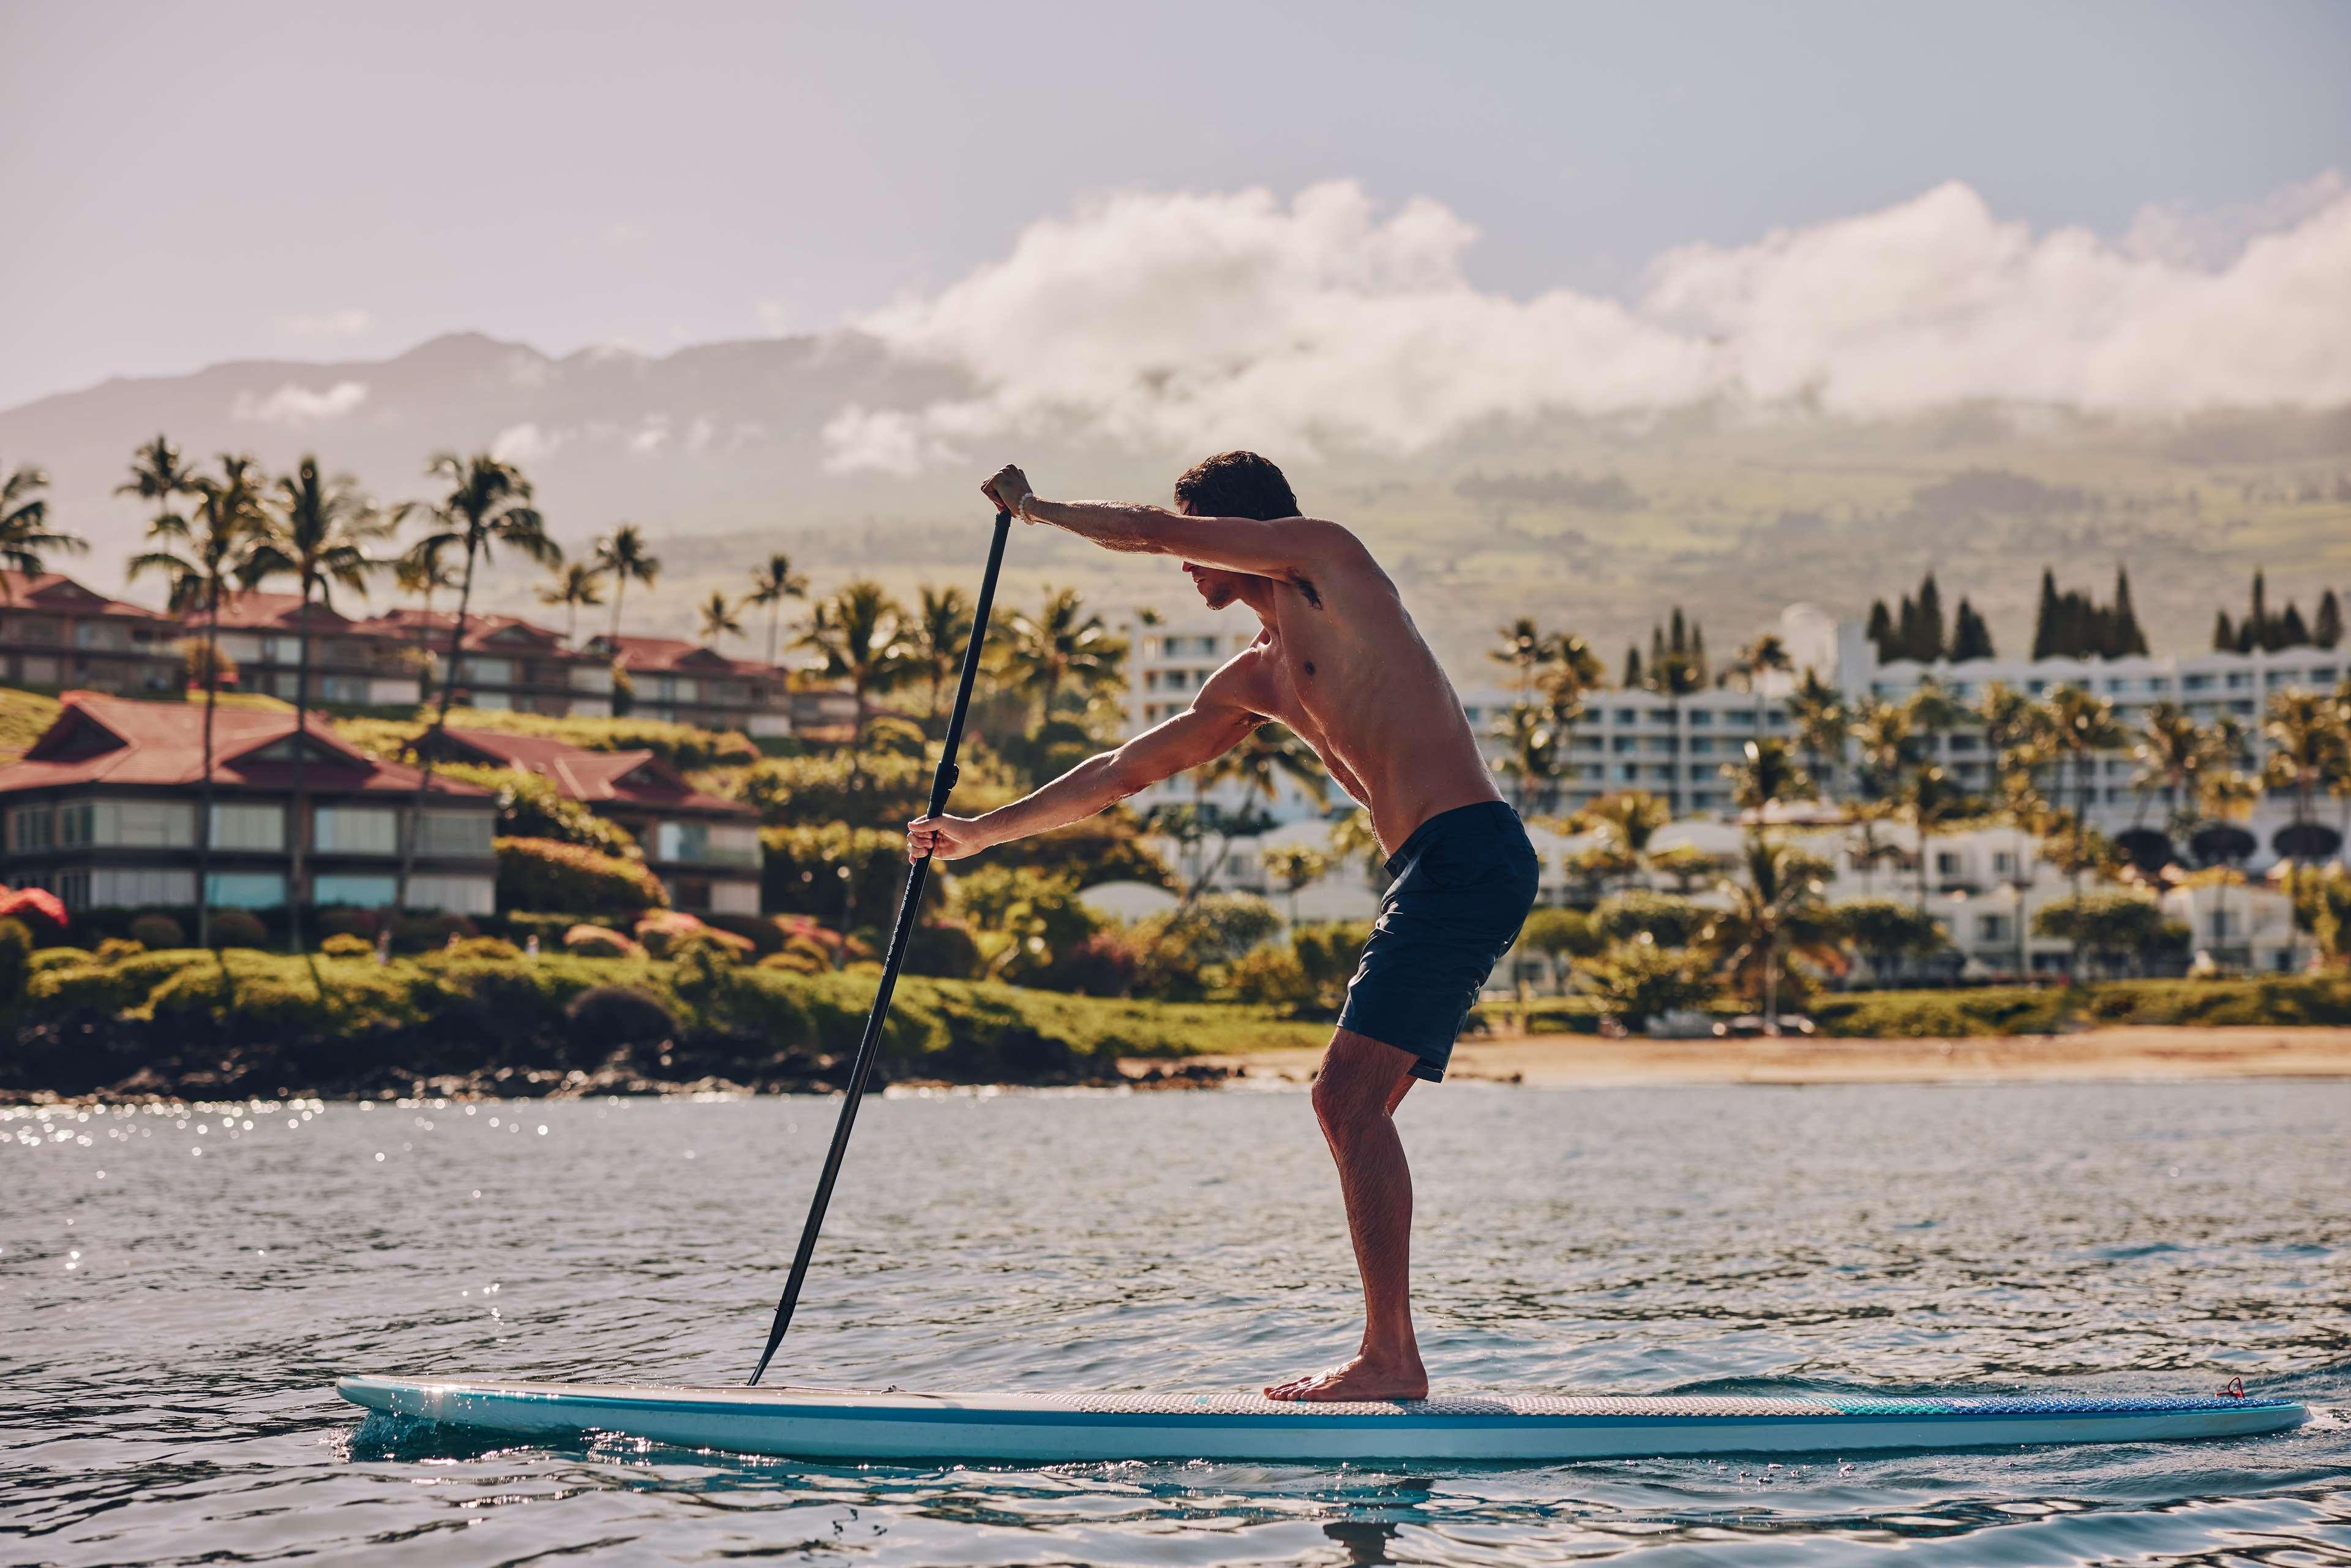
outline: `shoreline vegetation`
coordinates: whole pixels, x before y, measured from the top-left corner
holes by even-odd
[[[486,940],[379,962],[371,954],[283,955],[252,949],[89,952],[52,947],[35,955],[0,1046],[0,1103],[260,1098],[556,1097],[727,1092],[837,1092],[873,993],[872,965],[810,974],[735,962],[713,944],[690,944],[676,958],[523,956]],[[1535,1083],[1913,1082],[2351,1073],[2351,980],[2333,974],[2235,980],[2116,981],[2067,988],[1859,993],[1821,998],[1816,1037],[1677,1040],[1603,1037],[1596,1016],[1561,998],[1495,1004],[1475,1020],[1457,1056],[1457,1077]],[[1311,1075],[1330,1023],[1259,1006],[1094,998],[1000,984],[908,976],[900,982],[877,1081],[882,1085],[1207,1087],[1238,1079],[1301,1081]]]

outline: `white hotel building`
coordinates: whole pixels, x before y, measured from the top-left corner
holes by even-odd
[[[2261,721],[2271,695],[2294,688],[2331,692],[2351,671],[2351,648],[2096,660],[1996,658],[1955,664],[1881,664],[1858,622],[1839,622],[1809,605],[1784,610],[1776,625],[1799,674],[1809,668],[1851,697],[1904,698],[1932,674],[1962,702],[1973,702],[1995,680],[2035,697],[2071,683],[2107,699],[2125,731],[2137,730],[2153,702],[2172,700],[2201,724],[2226,716],[2239,720],[2258,752]],[[1758,693],[1713,688],[1674,702],[1650,692],[1602,689],[1591,693],[1569,746],[1574,773],[1560,788],[1561,807],[1571,810],[1609,792],[1636,788],[1667,798],[1680,818],[1727,817],[1732,807],[1722,770],[1756,735],[1797,739],[1783,701],[1794,675],[1766,677]],[[1212,612],[1196,605],[1181,611],[1135,614],[1120,628],[1131,640],[1126,708],[1131,729],[1141,730],[1181,710],[1209,675],[1257,635],[1257,622],[1243,610]],[[2094,784],[2093,821],[2112,832],[2140,822],[2161,827],[2165,805],[2141,799],[2129,784],[2137,766],[2126,747],[2101,758]],[[1453,670],[1468,716],[1481,737],[1489,735],[1515,699],[1509,685],[1482,678],[1503,672],[1491,666]],[[1938,738],[1938,759],[1958,786],[1976,792],[1990,787],[1991,760],[1979,732],[1964,727]],[[2247,825],[2262,845],[2252,864],[2258,870],[2273,859],[2271,838],[2289,821],[2291,801],[2265,797]],[[1270,810],[1284,823],[1318,814],[1311,799],[1286,786]],[[1137,808],[1196,799],[1192,783],[1180,777],[1136,797]],[[1850,781],[1850,763],[1838,758],[1819,764],[1817,779],[1832,800]],[[1229,809],[1244,802],[1229,783],[1203,797]]]

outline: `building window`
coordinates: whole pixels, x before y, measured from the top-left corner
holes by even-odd
[[[1999,851],[1992,854],[1991,862],[1994,874],[2005,876],[2014,873],[2017,863],[2016,857],[2011,852]]]
[[[284,809],[275,804],[216,803],[212,810],[211,846],[215,849],[247,851],[277,851],[285,848]]]
[[[315,876],[311,891],[311,903],[322,906],[340,904],[363,908],[377,908],[389,905],[394,901],[396,879],[392,875],[381,873],[331,873]]]
[[[429,810],[424,813],[423,830],[417,847],[419,854],[436,856],[487,858],[494,852],[495,815],[488,811]]]
[[[1957,852],[1938,852],[1937,855],[1937,873],[1942,876],[1957,876],[1962,869],[1960,857]]]
[[[110,908],[184,907],[194,904],[194,876],[191,870],[156,867],[100,867],[91,872],[91,906]]]
[[[314,849],[322,852],[392,855],[398,852],[397,814],[391,807],[322,807],[314,813]]]
[[[512,684],[512,664],[508,660],[469,656],[460,662],[460,682],[501,685]]]
[[[1977,923],[1979,941],[1988,943],[2004,941],[2010,937],[2009,917],[2003,915],[1987,914],[1979,915]]]
[[[38,852],[50,848],[54,842],[53,809],[46,804],[12,809],[8,814],[8,841],[10,849],[16,852]]]
[[[491,878],[445,875],[421,875],[411,878],[409,895],[410,906],[470,915],[490,914],[495,906],[494,883]]]
[[[212,873],[206,879],[208,901],[215,906],[253,909],[278,907],[285,904],[285,878],[280,873]]]

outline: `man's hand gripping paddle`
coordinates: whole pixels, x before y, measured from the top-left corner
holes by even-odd
[[[932,857],[927,852],[912,863],[901,898],[877,992],[855,1055],[839,1118],[766,1345],[748,1384],[758,1385],[790,1323],[866,1087],[878,1054],[883,1026],[925,891]],[[957,778],[956,760],[1008,534],[1011,513],[999,508],[956,695],[930,795],[927,815],[944,812]]]

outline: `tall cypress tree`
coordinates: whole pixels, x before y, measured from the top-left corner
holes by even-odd
[[[2308,645],[2312,640],[2311,633],[2295,605],[2290,601],[2277,622],[2273,639],[2270,645],[2272,651]]]
[[[1691,622],[1690,660],[1698,684],[1704,686],[1709,680],[1708,663],[1702,627],[1694,618]]]
[[[2032,655],[2034,661],[2059,655],[2055,641],[2064,633],[2060,622],[2064,614],[2051,568],[2044,567],[2036,614]]]
[[[1880,598],[1873,600],[1865,635],[1876,645],[1880,662],[1891,662],[1895,654],[1889,643],[1893,634],[1893,622],[1884,600]]]
[[[1912,640],[1913,656],[1923,663],[1931,663],[1943,657],[1947,648],[1946,628],[1938,587],[1931,570],[1925,576],[1920,586],[1916,610],[1917,630]]]
[[[1689,651],[1687,624],[1684,613],[1680,606],[1677,605],[1671,610],[1667,643],[1669,652],[1676,655],[1686,655]]]
[[[1637,690],[1642,685],[1643,673],[1641,657],[1637,644],[1628,643],[1620,685],[1624,690]]]
[[[2118,565],[2113,611],[2114,632],[2108,656],[2146,656],[2148,653],[2148,645],[2135,612],[2126,569]]]
[[[2250,613],[2247,621],[2241,628],[2241,640],[2248,640],[2248,647],[2269,647],[2273,632],[2266,606],[2264,573],[2257,569],[2252,579]]]
[[[2317,648],[2333,650],[2342,643],[2345,629],[2342,611],[2335,590],[2327,589],[2318,602],[2311,630],[2311,641]]]
[[[1955,612],[1950,659],[1954,663],[1992,658],[1996,655],[1988,624],[1963,594]]]
[[[2225,608],[2217,612],[2212,641],[2213,650],[2219,652],[2239,652],[2237,632]]]

